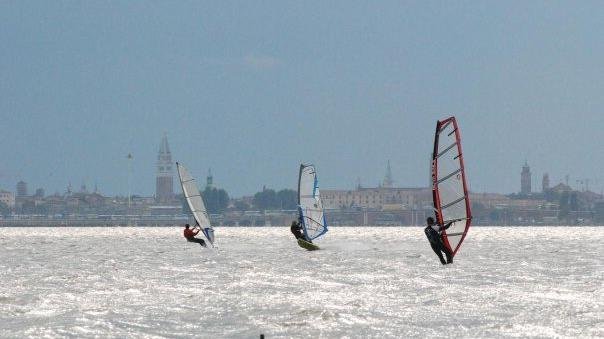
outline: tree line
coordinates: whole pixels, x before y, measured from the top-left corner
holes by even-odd
[[[230,199],[227,190],[212,187],[206,187],[201,194],[208,213],[217,214],[226,211],[227,209],[243,211],[250,210],[258,210],[262,211],[269,210],[293,210],[297,209],[297,191],[290,189],[283,189],[278,191],[271,189],[265,189],[254,194],[251,206],[250,204],[240,200],[235,201],[233,205],[229,207]],[[183,205],[183,211],[188,212],[188,207],[183,195],[181,195]]]

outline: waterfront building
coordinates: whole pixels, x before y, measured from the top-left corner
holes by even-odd
[[[35,193],[35,197],[38,198],[44,198],[45,194],[45,190],[43,188],[39,188],[37,189],[36,189]]]
[[[321,190],[321,195],[324,207],[327,209],[363,208],[381,210],[397,210],[418,209],[431,208],[432,204],[432,191],[428,188],[396,188],[379,187],[375,188],[359,188],[355,190],[333,190],[325,189]]]
[[[27,187],[27,183],[23,181],[19,181],[16,186],[16,197],[20,198],[22,197],[26,197],[28,193]]]
[[[1,202],[7,205],[11,209],[15,207],[15,197],[13,193],[8,191],[2,190],[0,190],[0,202]]]
[[[503,208],[508,207],[511,203],[511,198],[503,194],[495,193],[474,193],[470,192],[469,194],[470,200],[473,205],[478,205],[484,208],[490,209],[497,208]]]

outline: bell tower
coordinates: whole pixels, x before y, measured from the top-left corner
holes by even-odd
[[[206,178],[206,188],[211,189],[213,188],[213,177],[211,169],[212,168],[208,169],[208,174]]]
[[[522,168],[521,175],[521,194],[525,194],[526,195],[531,194],[531,172],[527,162],[525,160],[525,164]]]
[[[156,191],[155,199],[157,203],[166,203],[171,201],[174,197],[173,188],[173,182],[172,159],[166,134],[164,133],[160,146],[157,159]]]
[[[390,160],[388,160],[387,165],[386,172],[382,185],[382,187],[387,188],[392,188],[393,186],[394,181],[393,180],[390,162]]]

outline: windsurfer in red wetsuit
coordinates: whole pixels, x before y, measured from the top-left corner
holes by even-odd
[[[195,238],[195,237],[199,232],[201,230],[194,230],[190,229],[190,225],[186,223],[185,228],[183,234],[187,241],[199,243],[201,246],[205,247],[206,245],[204,240],[203,239]]]
[[[436,253],[440,260],[443,265],[447,264],[451,264],[453,261],[453,255],[451,252],[443,242],[442,237],[442,231],[448,229],[452,223],[448,223],[447,225],[443,226],[436,224],[434,218],[428,216],[427,221],[428,226],[426,227],[424,231],[430,243],[432,249]],[[442,252],[444,252],[446,257],[446,262],[443,257]]]

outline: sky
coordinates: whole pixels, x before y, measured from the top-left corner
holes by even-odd
[[[105,195],[128,194],[128,153],[133,154],[131,191],[143,195],[155,194],[155,161],[163,133],[167,134],[174,160],[182,162],[202,182],[211,167],[215,183],[234,196],[253,194],[263,188],[296,188],[299,162],[316,164],[321,188],[353,188],[359,177],[363,186],[377,186],[385,175],[386,162],[390,160],[396,187],[427,186],[429,160],[436,120],[456,115],[461,132],[468,181],[472,191],[510,193],[520,191],[520,167],[527,161],[533,173],[533,190],[540,190],[541,175],[547,171],[554,185],[570,175],[570,184],[589,178],[591,189],[600,192],[604,186],[602,143],[604,120],[604,6],[598,1],[93,1],[1,1],[0,10],[0,188],[14,191],[17,180],[27,181],[30,191],[43,186],[47,193],[65,192],[67,184],[95,186]]]

